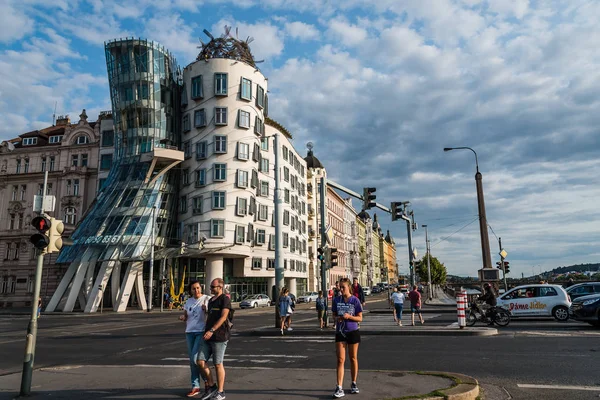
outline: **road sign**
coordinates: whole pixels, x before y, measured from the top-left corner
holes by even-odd
[[[328,244],[331,245],[333,245],[334,234],[332,228],[331,224],[327,225],[325,232],[325,236]]]
[[[34,198],[33,211],[39,213],[50,212],[54,212],[56,200],[55,196],[51,195],[45,195],[45,203],[42,210],[42,200],[44,196],[39,195],[35,195]]]
[[[503,248],[499,254],[502,258],[506,258],[508,254]]]
[[[415,258],[415,260],[418,256],[417,248],[415,246],[413,249],[413,258]]]

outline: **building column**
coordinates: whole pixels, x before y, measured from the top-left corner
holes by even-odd
[[[266,294],[270,297],[273,302],[274,299],[273,286],[275,286],[276,282],[275,278],[273,277],[268,277],[267,280],[267,292]]]
[[[297,297],[301,294],[297,293],[296,294],[297,289],[296,280],[296,278],[289,278],[288,277],[286,286],[291,294],[293,294]]]
[[[206,292],[210,294],[210,284],[215,278],[219,278],[223,279],[224,268],[223,267],[223,257],[219,256],[215,257],[206,257],[205,276],[205,284]]]

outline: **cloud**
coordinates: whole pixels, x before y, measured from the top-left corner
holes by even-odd
[[[194,36],[193,29],[195,25],[185,23],[179,14],[164,14],[155,16],[145,21],[144,35],[149,38],[158,42],[165,47],[178,56],[179,61],[182,65],[186,65],[194,60],[199,52],[198,47],[200,43]]]
[[[245,40],[249,37],[255,38],[251,44],[251,50],[256,60],[264,59],[268,61],[277,57],[283,52],[284,46],[284,33],[276,26],[268,22],[258,22],[254,24],[250,24],[229,18],[223,18],[212,26],[212,35],[216,36],[221,34],[225,25],[238,29],[239,33],[239,40]]]
[[[305,42],[305,41],[316,40],[319,38],[320,34],[319,30],[313,25],[304,23],[299,21],[293,21],[285,24],[285,31],[291,38],[299,40]]]
[[[34,31],[34,27],[33,20],[23,13],[17,11],[11,1],[2,1],[0,4],[0,26],[3,26],[0,30],[0,42],[7,43],[22,39],[25,36]]]
[[[365,42],[368,36],[368,32],[362,27],[350,23],[344,18],[336,18],[328,22],[329,28],[328,33],[333,40],[338,40],[343,44],[350,47],[358,46]]]

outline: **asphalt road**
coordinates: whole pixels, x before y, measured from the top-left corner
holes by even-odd
[[[405,370],[433,370],[463,373],[475,377],[482,383],[488,399],[597,399],[600,393],[600,337],[583,324],[575,323],[559,324],[551,320],[514,322],[498,336],[484,337],[363,336],[360,351],[360,367],[364,369]],[[71,315],[46,315],[41,318],[37,344],[36,367],[67,365],[126,365],[143,364],[188,365],[182,322],[176,320],[180,312],[172,311],[164,313],[97,314],[93,316]],[[271,326],[274,322],[273,309],[236,310],[235,325],[238,334],[234,336],[228,346],[225,364],[240,367],[248,366],[310,368],[334,368],[335,360],[333,336],[294,337],[293,332],[283,337],[252,337],[243,335],[243,331],[260,326]],[[27,317],[0,316],[0,374],[19,372],[22,367],[25,333],[28,321]],[[309,310],[307,305],[300,305],[293,317],[297,320],[315,319],[314,310]],[[454,320],[452,314],[437,314],[428,323],[438,318],[441,325]],[[557,385],[580,387],[576,389],[556,389]],[[368,306],[377,307],[370,298]],[[547,389],[538,385],[551,385]]]

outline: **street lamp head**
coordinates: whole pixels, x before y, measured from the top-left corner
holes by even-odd
[[[453,150],[453,148],[446,147],[442,150],[445,152]]]
[[[427,226],[427,224],[422,224],[421,226],[424,228],[428,227]]]

